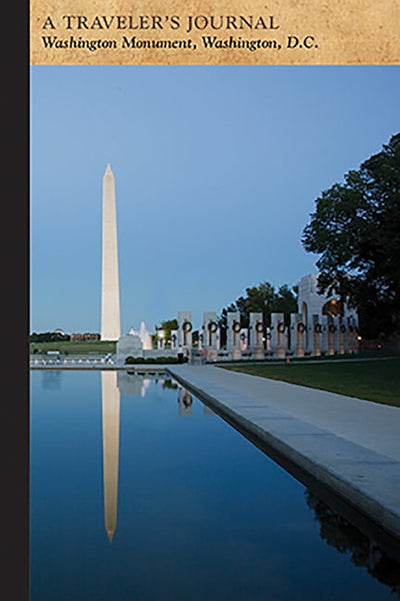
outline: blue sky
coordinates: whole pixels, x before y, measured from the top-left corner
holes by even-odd
[[[102,178],[108,162],[112,167],[116,181],[122,332],[138,328],[143,319],[149,329],[182,311],[191,311],[195,327],[201,325],[203,311],[219,311],[243,293],[246,287],[269,281],[275,286],[296,284],[302,276],[315,271],[316,256],[304,252],[300,239],[318,196],[389,141],[392,135],[399,132],[400,67],[396,66],[58,66],[34,66],[31,75],[31,331],[50,331],[61,326],[66,332],[100,331],[101,291],[101,222]]]

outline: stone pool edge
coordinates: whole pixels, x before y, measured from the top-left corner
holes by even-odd
[[[254,402],[245,403],[246,399],[210,382],[203,376],[199,378],[192,374],[182,373],[182,367],[166,366],[166,370],[180,383],[213,408],[234,427],[250,439],[256,439],[278,453],[300,469],[328,488],[400,542],[400,462],[360,446],[320,428],[312,427],[299,419],[274,411],[270,418],[259,419],[250,412]],[[288,423],[291,427],[291,433],[274,431],[274,423]],[[242,398],[242,403],[238,403],[238,398]],[[321,445],[323,452],[320,456]]]

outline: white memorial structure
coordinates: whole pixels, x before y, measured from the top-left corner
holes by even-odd
[[[299,285],[298,311],[290,314],[274,313],[270,314],[270,326],[265,326],[263,313],[249,313],[249,328],[243,327],[240,312],[228,312],[226,323],[226,344],[221,345],[221,327],[216,312],[204,312],[201,327],[194,330],[191,311],[182,311],[178,313],[178,329],[171,331],[171,340],[169,344],[165,343],[165,333],[160,331],[157,348],[153,349],[149,342],[150,336],[142,322],[140,334],[132,330],[127,335],[120,338],[117,344],[117,362],[123,362],[129,354],[134,357],[176,357],[179,347],[183,347],[190,361],[208,362],[230,360],[245,360],[284,359],[358,352],[358,322],[356,312],[341,304],[337,297],[325,297],[317,292],[317,274],[303,277]]]
[[[249,313],[249,328],[242,327],[240,312],[227,312],[226,329],[226,346],[221,347],[221,329],[215,312],[204,312],[197,345],[193,345],[191,356],[195,362],[197,357],[204,357],[200,350],[207,349],[207,361],[241,360],[253,360],[269,358],[278,359],[297,357],[328,355],[358,352],[358,318],[355,310],[341,304],[340,299],[335,296],[326,297],[318,292],[318,274],[310,274],[302,278],[299,283],[298,311],[289,315],[282,313],[272,313],[270,317],[270,325],[266,327],[262,313]],[[179,329],[177,333],[182,344],[184,324],[190,322],[190,334],[192,330],[191,313],[180,312],[178,317]]]
[[[124,362],[127,357],[143,358],[143,343],[140,336],[132,327],[128,333],[128,334],[121,336],[118,341],[116,346],[117,358],[117,362]]]
[[[337,296],[326,297],[318,292],[318,274],[312,274],[302,277],[298,286],[298,308],[301,319],[298,323],[304,332],[302,343],[303,350],[307,354],[315,355],[326,354],[331,355],[336,354],[353,353],[358,351],[358,318],[356,310],[349,308],[346,304],[342,304]]]

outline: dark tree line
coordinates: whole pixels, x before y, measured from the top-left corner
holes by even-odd
[[[53,342],[64,341],[70,341],[70,336],[66,334],[62,334],[58,332],[53,332],[35,333],[35,332],[30,335],[30,342],[35,343]]]
[[[320,527],[319,536],[329,545],[337,549],[340,553],[348,555],[352,563],[358,567],[364,567],[370,575],[378,581],[388,586],[395,597],[400,599],[400,564],[398,558],[389,555],[375,543],[353,525],[312,494],[310,490],[306,490],[306,503],[313,510],[315,518],[319,523]]]

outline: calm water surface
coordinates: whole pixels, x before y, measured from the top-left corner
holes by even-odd
[[[400,567],[381,553],[372,542],[313,496],[307,489],[200,402],[165,376],[140,377],[120,372],[63,372],[33,371],[31,381],[31,601],[113,601],[232,601],[395,600],[400,598]]]

